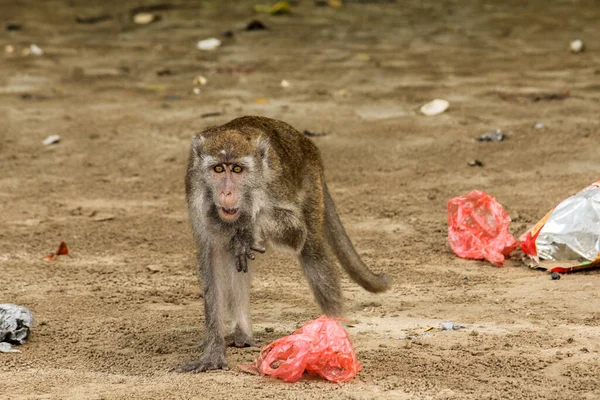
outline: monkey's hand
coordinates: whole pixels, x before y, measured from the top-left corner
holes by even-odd
[[[259,244],[255,242],[254,238],[252,233],[246,230],[238,230],[232,240],[232,244],[237,271],[247,273],[248,269],[247,259],[255,260],[255,256],[254,252],[265,253],[265,248]]]

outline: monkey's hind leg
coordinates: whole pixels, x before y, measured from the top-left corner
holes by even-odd
[[[223,334],[223,317],[225,289],[227,284],[224,267],[234,267],[228,263],[228,255],[220,250],[206,246],[203,250],[199,257],[199,267],[202,278],[205,316],[205,330],[203,344],[203,354],[199,360],[190,362],[182,366],[183,372],[199,372],[217,369],[227,369],[227,364],[225,354],[225,344]]]
[[[316,300],[324,313],[330,317],[338,317],[342,315],[342,292],[334,260],[325,245],[325,242],[323,238],[314,237],[315,232],[309,232],[306,240],[305,245],[300,254],[300,261]]]
[[[228,335],[225,339],[226,345],[240,348],[254,346],[259,342],[253,338],[250,311],[250,299],[251,273],[240,273],[231,267],[229,280],[230,284],[228,300],[230,313],[234,324],[233,329],[233,335]]]

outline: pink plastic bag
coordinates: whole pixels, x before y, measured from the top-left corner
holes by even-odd
[[[485,259],[498,266],[502,266],[504,262],[504,257],[509,255],[518,246],[518,242],[510,233],[508,228],[511,221],[510,217],[496,199],[484,192],[478,191],[473,191],[465,195],[451,199],[447,204],[448,216],[448,237],[451,248],[460,258]]]
[[[248,371],[257,371],[264,375],[268,375],[279,378],[287,382],[295,382],[302,376],[305,371],[314,375],[318,375],[327,380],[334,382],[344,382],[352,379],[361,368],[347,333],[339,323],[337,319],[322,316],[317,319],[307,323],[291,335],[283,337],[275,341],[262,350],[260,355],[253,365],[241,368]]]

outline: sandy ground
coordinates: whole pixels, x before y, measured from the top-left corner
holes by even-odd
[[[8,22],[22,24],[21,31],[3,31],[0,41],[0,301],[27,305],[38,318],[30,339],[19,354],[0,354],[0,399],[190,399],[194,398],[487,399],[600,399],[600,319],[599,272],[576,273],[553,282],[546,273],[528,269],[516,256],[502,268],[457,258],[447,245],[446,201],[476,188],[496,196],[513,217],[512,232],[519,236],[556,203],[599,178],[600,40],[600,7],[593,1],[508,1],[466,2],[456,1],[348,2],[343,8],[317,7],[310,1],[298,2],[289,16],[258,15],[269,30],[246,32],[243,26],[255,17],[251,1],[170,1],[171,8],[155,10],[162,20],[145,26],[134,25],[129,12],[142,1],[37,1],[1,2],[2,30]],[[372,296],[344,277],[343,283],[350,334],[363,369],[352,382],[337,385],[312,378],[293,384],[241,373],[235,365],[252,363],[259,349],[228,349],[229,370],[192,375],[175,372],[176,367],[199,356],[203,325],[200,292],[195,273],[194,249],[184,203],[183,177],[191,135],[202,129],[249,113],[283,119],[299,129],[328,134],[313,139],[322,152],[330,189],[349,233],[367,264],[394,277],[393,291]],[[254,333],[266,343],[292,332],[301,324],[320,315],[294,258],[269,252],[257,261],[252,294]],[[437,117],[420,116],[417,107],[436,97],[450,100],[450,110]],[[475,137],[497,127],[506,132],[508,141],[482,144]],[[196,50],[196,41],[213,36],[223,38],[223,46],[212,53]],[[52,264],[41,260],[65,240],[73,253]],[[569,54],[569,42],[580,37],[589,47],[583,54]],[[76,24],[76,17],[112,16],[96,24]],[[192,92],[194,77],[201,74],[209,80],[197,95]],[[453,321],[467,328],[455,331],[439,331],[441,321]],[[20,55],[33,42],[46,52],[40,56]],[[57,133],[61,143],[42,147],[43,138]],[[545,95],[569,91],[569,98],[552,100]],[[14,45],[15,54],[4,53],[4,45]],[[484,167],[467,166],[477,158]],[[230,29],[235,37],[222,37]]]

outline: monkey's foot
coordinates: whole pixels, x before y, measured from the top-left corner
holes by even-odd
[[[225,337],[226,346],[231,347],[241,348],[250,347],[257,347],[261,339],[255,339],[247,335],[243,334],[237,334],[233,335],[229,335]]]
[[[219,369],[226,370],[228,369],[226,360],[224,355],[207,355],[207,356],[203,356],[198,360],[194,361],[184,364],[181,368],[181,372],[188,372],[195,373],[202,372],[210,370],[215,370]]]

